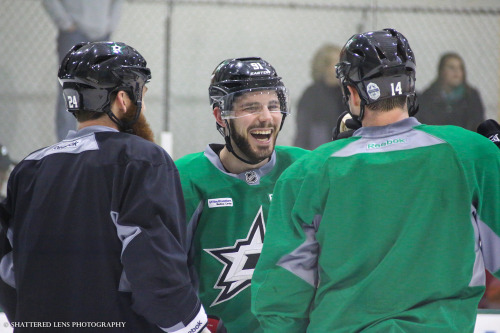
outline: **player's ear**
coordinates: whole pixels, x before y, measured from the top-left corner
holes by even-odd
[[[121,90],[117,92],[117,93],[112,104],[113,109],[119,114],[117,114],[118,118],[119,118],[129,110],[132,102],[126,92]]]
[[[223,118],[222,120],[221,112],[220,108],[217,106],[216,105],[213,109],[213,114],[215,118],[217,123],[222,127],[226,127],[226,122]]]
[[[361,103],[361,99],[356,89],[353,87],[349,85],[347,87],[349,91],[350,95],[349,97],[351,100],[354,106],[358,107]]]

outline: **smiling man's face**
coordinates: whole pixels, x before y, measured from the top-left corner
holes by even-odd
[[[231,140],[235,143],[233,146],[237,154],[241,154],[251,161],[260,161],[271,156],[274,149],[283,116],[280,109],[280,104],[276,90],[261,90],[263,91],[249,92],[239,97],[234,101],[233,108],[238,118],[229,120],[231,131]]]

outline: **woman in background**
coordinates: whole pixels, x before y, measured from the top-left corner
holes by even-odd
[[[298,103],[298,107],[296,123],[296,136],[294,142],[295,146],[311,150],[316,148],[320,145],[332,140],[332,131],[336,124],[337,119],[344,109],[341,89],[335,71],[335,66],[338,62],[341,48],[336,45],[330,44],[325,44],[317,50],[312,60],[311,73],[314,82],[307,87]]]
[[[456,53],[447,53],[441,56],[438,67],[438,78],[417,98],[420,106],[417,116],[420,122],[431,125],[456,125],[470,130],[475,131],[477,127],[484,119],[484,107],[479,92],[468,84],[466,80],[466,74],[464,60]]]

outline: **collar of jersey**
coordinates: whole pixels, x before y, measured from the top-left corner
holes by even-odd
[[[414,126],[422,125],[417,119],[413,117],[409,117],[394,123],[384,126],[378,126],[362,127],[357,130],[353,133],[353,136],[360,136],[366,138],[374,138],[381,137],[390,136],[412,130]]]
[[[274,167],[276,163],[276,150],[274,150],[269,161],[261,167],[256,169],[250,169],[243,172],[239,174],[234,174],[226,171],[217,153],[216,154],[208,144],[204,152],[205,157],[218,169],[229,176],[236,178],[241,179],[245,182],[245,177],[246,172],[251,171],[255,171],[261,179],[270,172],[271,172]]]
[[[87,135],[91,133],[100,132],[119,132],[119,131],[113,128],[105,126],[99,125],[95,125],[93,126],[89,126],[81,129],[77,131],[70,131],[65,139],[66,140],[70,140]]]

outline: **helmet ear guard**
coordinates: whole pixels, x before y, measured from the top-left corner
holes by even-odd
[[[129,130],[138,118],[141,112],[143,88],[151,78],[151,73],[144,58],[133,48],[121,42],[95,42],[76,44],[66,55],[61,63],[58,74],[67,108],[70,113],[80,110],[106,113],[123,130]],[[125,91],[137,108],[137,113],[133,122],[122,122],[112,114],[110,107],[112,94],[121,90]]]

